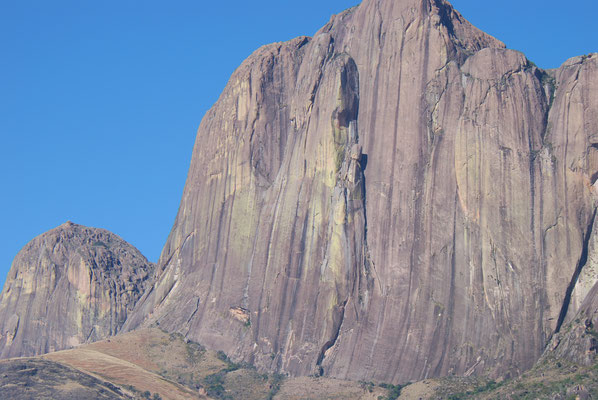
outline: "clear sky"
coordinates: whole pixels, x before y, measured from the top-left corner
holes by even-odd
[[[300,1],[266,0],[220,2],[203,0],[170,1],[140,0],[52,0],[0,0],[0,218],[0,285],[4,280],[14,256],[32,238],[68,220],[85,225],[105,228],[119,235],[141,250],[150,260],[156,261],[174,220],[185,180],[197,128],[204,113],[216,100],[234,69],[256,48],[264,44],[312,34],[330,19],[331,15],[356,4],[358,0],[304,0]],[[559,1],[545,0],[487,2],[478,0],[453,0],[453,5],[475,25],[505,42],[508,47],[522,51],[540,67],[555,68],[569,57],[598,51],[598,34],[595,21],[598,14],[598,3],[594,0]]]

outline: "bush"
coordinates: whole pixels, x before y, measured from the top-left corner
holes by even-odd
[[[221,360],[221,361],[228,362],[230,361],[227,355],[221,350],[219,350],[216,354],[217,358]]]
[[[206,376],[203,381],[208,396],[214,398],[221,399],[225,396],[224,379],[224,375],[225,373],[221,371],[217,373]]]
[[[401,391],[404,386],[402,385],[395,385],[382,383],[379,386],[388,390],[388,392],[387,396],[385,400],[397,400],[400,395]]]
[[[373,390],[373,387],[376,385],[372,382],[367,382],[362,380],[362,381],[357,382],[359,383],[361,388],[368,391],[370,394]]]

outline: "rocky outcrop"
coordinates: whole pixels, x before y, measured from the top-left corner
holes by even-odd
[[[595,214],[595,182],[598,172],[598,56],[571,59],[555,71],[541,71],[519,53],[473,27],[444,0],[365,0],[362,4],[336,16],[312,38],[305,37],[261,47],[238,68],[216,104],[205,116],[199,128],[188,177],[177,217],[159,262],[157,282],[144,296],[124,328],[154,323],[263,368],[298,375],[319,373],[335,377],[398,383],[449,374],[515,375],[534,364],[550,336],[563,324],[568,313],[577,313],[575,285],[583,271]]]
[[[563,326],[551,339],[541,359],[542,360],[553,358],[561,360],[567,360],[579,365],[590,366],[598,361],[598,283],[591,290],[578,311],[573,317],[571,321]]]
[[[2,358],[34,355],[55,351],[98,340],[119,332],[127,316],[140,297],[153,274],[154,267],[139,251],[119,237],[103,229],[90,228],[68,222],[35,238],[20,251],[15,258],[0,297],[0,354]]]

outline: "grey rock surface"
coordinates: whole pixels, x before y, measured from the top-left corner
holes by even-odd
[[[15,257],[0,298],[0,358],[36,355],[64,349],[105,338],[119,332],[126,318],[142,294],[153,276],[154,266],[139,251],[116,235],[102,229],[91,228],[68,222],[33,239]]]
[[[262,368],[298,375],[321,373],[333,377],[398,383],[451,374],[515,375],[534,365],[550,336],[562,326],[568,313],[576,314],[580,303],[571,302],[593,227],[598,162],[598,56],[572,58],[555,71],[541,71],[520,54],[472,26],[444,0],[367,0],[335,17],[311,38],[304,37],[261,47],[236,70],[221,96],[201,122],[178,215],[159,262],[156,283],[148,290],[125,325],[125,330],[154,323]]]

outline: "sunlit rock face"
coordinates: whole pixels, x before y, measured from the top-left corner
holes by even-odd
[[[139,251],[119,237],[103,229],[90,228],[68,222],[35,238],[20,251],[15,258],[0,297],[0,354],[1,358],[36,355],[63,349],[105,338],[119,332],[126,318],[144,291],[149,278],[153,276],[154,267]]]
[[[298,375],[320,373],[335,377],[397,383],[450,374],[514,375],[531,366],[540,356],[549,337],[579,305],[575,284],[592,236],[598,163],[598,76],[596,55],[570,60],[557,70],[541,71],[523,56],[472,26],[444,0],[369,0],[334,17],[312,38],[305,37],[261,47],[236,70],[221,96],[201,122],[179,211],[159,263],[156,282],[139,303],[124,329],[155,323],[262,368]],[[588,288],[596,277],[586,274]]]

